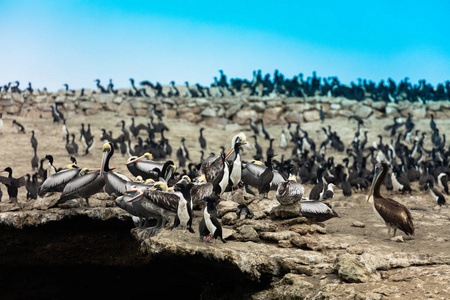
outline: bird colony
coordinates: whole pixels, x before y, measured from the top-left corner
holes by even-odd
[[[113,133],[116,129],[101,127],[92,128],[89,122],[79,124],[79,128],[68,128],[68,120],[60,106],[52,104],[52,119],[46,126],[60,126],[69,163],[64,167],[56,167],[52,149],[46,149],[45,157],[38,159],[38,137],[33,128],[27,128],[15,119],[4,124],[0,114],[1,128],[12,126],[16,135],[29,135],[32,149],[31,168],[34,173],[13,177],[14,161],[4,168],[5,176],[0,176],[0,181],[7,189],[10,202],[22,209],[25,201],[58,194],[60,198],[49,208],[58,207],[63,208],[79,199],[79,205],[90,207],[89,199],[96,194],[105,193],[122,209],[131,215],[137,228],[145,229],[153,236],[158,234],[162,228],[180,228],[191,233],[197,232],[199,240],[214,243],[218,239],[224,242],[221,223],[216,206],[226,196],[241,191],[260,199],[275,197],[282,209],[298,208],[298,214],[314,222],[324,222],[341,214],[333,207],[336,190],[349,199],[356,194],[365,194],[376,217],[395,235],[398,229],[408,236],[415,234],[414,220],[408,208],[402,202],[402,196],[417,193],[432,200],[440,207],[447,207],[450,149],[432,114],[428,126],[416,126],[413,115],[409,113],[406,120],[396,115],[390,124],[383,124],[383,130],[376,140],[369,140],[370,126],[369,121],[354,113],[346,119],[347,129],[354,128],[353,136],[350,140],[340,137],[341,128],[333,127],[333,120],[320,113],[320,126],[314,131],[305,129],[300,122],[287,122],[286,126],[269,128],[262,118],[247,118],[245,126],[224,132],[217,138],[228,145],[212,149],[205,133],[209,129],[201,127],[197,133],[187,130],[177,133],[179,140],[169,139],[169,133],[174,132],[165,123],[163,113],[154,106],[148,122],[136,124],[135,117],[120,117],[116,120],[120,130],[119,135]],[[392,95],[425,103],[423,96],[435,101],[447,95],[439,89],[433,94],[423,81],[417,91],[405,93],[403,85],[380,89],[372,88],[372,95],[382,101],[392,101]],[[339,82],[334,80],[325,93],[344,93],[347,98],[359,100],[358,85],[350,89],[340,88]],[[303,82],[302,87],[315,95],[324,89],[314,75],[311,80]],[[237,79],[229,86],[225,84],[223,72],[220,79],[215,78],[215,86],[220,92],[236,90]],[[77,159],[91,157],[94,151],[101,151],[102,159],[90,162],[89,167],[78,165]],[[254,215],[247,205],[239,203],[238,215],[253,219]],[[270,91],[276,91],[287,82],[278,74]],[[193,228],[194,211],[201,211],[199,228]],[[256,73],[255,84],[248,83],[256,89],[266,86]],[[112,85],[105,89],[96,81],[101,93],[114,93]],[[18,190],[26,187],[26,200],[18,198]],[[127,172],[117,172],[115,164],[125,164]],[[139,92],[132,82],[134,96]],[[172,94],[178,89],[171,83]],[[161,93],[163,88],[151,87]],[[101,147],[95,145],[96,140],[100,141]],[[322,138],[317,138],[320,131]]]

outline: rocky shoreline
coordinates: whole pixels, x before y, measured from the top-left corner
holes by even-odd
[[[366,237],[364,218],[351,224],[361,235],[329,233],[328,227],[332,220],[322,223],[315,224],[300,216],[280,218],[279,204],[270,193],[269,199],[260,200],[244,192],[238,192],[233,195],[226,193],[218,206],[218,213],[224,225],[224,237],[229,241],[225,244],[218,241],[214,247],[208,243],[198,241],[198,235],[178,230],[162,230],[157,236],[151,237],[146,230],[132,228],[130,215],[114,205],[113,199],[108,198],[107,194],[100,194],[92,199],[93,208],[47,209],[58,197],[51,197],[27,202],[23,211],[11,208],[12,204],[2,204],[0,216],[0,228],[15,228],[19,230],[31,227],[39,228],[49,223],[61,222],[68,219],[83,217],[103,221],[115,219],[127,222],[130,226],[130,233],[141,246],[134,250],[153,260],[169,257],[185,260],[196,257],[209,264],[218,264],[238,270],[246,280],[257,283],[269,282],[269,286],[262,290],[245,294],[243,298],[258,299],[386,299],[394,298],[417,299],[424,297],[439,299],[446,299],[450,294],[450,290],[446,284],[450,278],[450,255],[444,253],[427,253],[426,249],[418,252],[408,250],[407,245],[413,240],[387,240],[380,237],[380,244],[371,244]],[[237,201],[247,203],[254,213],[254,219],[238,219],[237,214]],[[347,209],[364,203],[363,199],[356,200],[339,198],[338,209],[346,215]],[[197,230],[201,211],[195,211],[196,216],[193,227]],[[450,220],[448,216],[443,221]]]

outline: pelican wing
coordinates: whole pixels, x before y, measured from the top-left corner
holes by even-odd
[[[331,208],[324,203],[319,201],[311,200],[301,200],[300,202],[301,206],[301,210],[302,214],[308,214],[306,213],[313,214],[333,214],[334,212]]]
[[[213,185],[210,181],[206,183],[194,184],[191,189],[190,192],[191,198],[193,205],[197,205],[201,204],[204,198],[207,197],[211,197],[213,194]]]
[[[409,210],[405,206],[398,202],[392,199],[388,198],[378,198],[374,197],[374,204],[375,208],[382,217],[386,223],[391,225],[403,231],[408,235],[414,235],[414,229],[413,218]]]
[[[66,184],[71,181],[74,177],[78,175],[80,171],[80,169],[71,169],[69,170],[63,170],[52,175],[45,180],[39,188],[39,195],[41,196],[48,192],[62,192]]]
[[[200,174],[204,174],[207,181],[209,182],[216,178],[223,168],[223,165],[220,164],[221,160],[221,156],[210,156],[201,164],[200,169]]]
[[[156,172],[158,173],[161,172],[162,168],[163,168],[164,164],[155,162],[150,160],[142,160],[144,161],[139,161],[134,164],[139,171],[152,174]]]
[[[254,187],[258,186],[259,180],[259,178],[263,172],[267,169],[267,167],[258,165],[253,163],[246,163],[243,168],[241,177],[243,182],[248,184],[249,185]],[[270,184],[270,188],[273,190],[276,190],[280,184],[286,180],[277,170],[272,171],[274,175],[272,180]]]
[[[62,193],[60,200],[64,198],[66,200],[72,199],[70,198],[72,197],[76,197],[78,193],[79,192],[84,188],[93,183],[99,176],[99,172],[93,172],[82,176],[76,177],[67,183]]]
[[[168,192],[156,191],[150,190],[146,190],[144,193],[144,197],[156,205],[166,210],[172,211],[173,212],[177,212],[178,204],[180,197],[178,193]]]
[[[115,172],[107,172],[109,173],[105,173],[104,180],[105,178],[105,183],[108,190],[111,191],[117,195],[122,195],[125,193],[126,189],[126,183],[131,181],[130,179],[123,175],[119,173]]]

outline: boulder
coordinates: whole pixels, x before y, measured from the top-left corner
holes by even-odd
[[[287,231],[271,232],[261,232],[260,234],[260,238],[266,240],[277,242],[281,240],[291,240],[296,237],[297,237],[301,236],[299,234],[292,231],[286,230]]]
[[[368,118],[373,112],[373,110],[370,106],[364,105],[357,105],[353,111],[355,115],[359,116],[364,119]]]
[[[320,115],[318,110],[313,110],[309,111],[304,111],[303,114],[303,118],[305,122],[309,122],[316,121],[320,120]]]
[[[270,217],[274,219],[277,218],[286,219],[295,218],[299,216],[301,216],[301,206],[299,202],[296,203],[288,205],[279,205],[275,207],[274,206],[270,212]]]
[[[351,283],[360,283],[367,282],[370,278],[370,270],[366,265],[362,257],[360,256],[346,253],[342,253],[337,256],[335,264],[335,268],[341,280]]]
[[[237,212],[238,208],[238,203],[231,201],[226,200],[224,201],[220,201],[218,205],[217,206],[218,216],[219,218],[230,212]]]
[[[275,108],[265,110],[263,116],[264,123],[265,125],[269,125],[278,124],[280,119],[280,116],[283,111],[283,108],[281,107],[273,107]]]
[[[258,242],[259,240],[259,236],[256,230],[250,225],[244,225],[238,228],[239,237],[238,235],[238,240],[243,241],[249,241]]]
[[[287,111],[283,116],[286,122],[291,123],[295,123],[299,124],[303,122],[303,118],[302,114],[294,111]]]
[[[249,109],[239,109],[236,113],[234,117],[234,120],[237,124],[242,125],[246,124],[248,123],[248,119],[250,118],[254,120],[258,119],[258,115],[256,112],[256,111]],[[228,109],[225,115],[228,119],[229,117],[229,111]]]

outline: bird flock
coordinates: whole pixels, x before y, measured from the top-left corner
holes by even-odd
[[[198,137],[183,136],[173,157],[170,142],[165,133],[171,131],[163,122],[162,114],[154,105],[152,115],[146,124],[136,124],[135,119],[121,120],[120,135],[113,138],[113,131],[107,128],[99,128],[103,156],[98,169],[89,169],[78,166],[76,157],[87,156],[94,150],[95,140],[91,126],[82,122],[77,141],[76,134],[69,131],[65,116],[56,103],[52,107],[53,124],[61,125],[62,137],[71,163],[62,168],[56,168],[51,153],[40,160],[37,156],[38,141],[33,129],[30,140],[34,155],[30,161],[35,174],[14,178],[11,166],[4,169],[8,176],[0,176],[0,180],[7,188],[10,201],[20,205],[17,196],[18,189],[25,185],[28,199],[35,199],[51,193],[62,193],[53,207],[61,205],[72,199],[85,199],[88,207],[90,196],[103,192],[115,198],[115,204],[134,216],[136,227],[145,228],[154,236],[174,217],[172,228],[179,226],[192,233],[193,209],[203,209],[203,217],[198,228],[199,239],[214,242],[218,238],[225,242],[215,206],[225,192],[234,192],[241,189],[262,199],[271,191],[276,191],[275,198],[284,206],[300,203],[302,215],[319,223],[340,215],[332,208],[333,188],[340,189],[345,197],[351,197],[352,193],[369,193],[368,199],[389,228],[400,229],[407,234],[414,234],[414,229],[402,227],[391,219],[387,219],[380,211],[389,209],[380,199],[396,200],[382,197],[378,190],[382,184],[390,194],[413,194],[412,182],[418,182],[420,192],[428,192],[440,207],[447,205],[450,150],[432,115],[429,128],[417,129],[410,114],[404,122],[401,118],[394,118],[393,123],[384,126],[385,135],[379,135],[379,141],[368,142],[368,125],[357,115],[349,116],[348,122],[357,126],[353,139],[349,142],[341,139],[337,130],[330,125],[321,127],[324,137],[321,141],[312,139],[309,133],[299,124],[290,123],[275,135],[270,135],[262,119],[249,119],[248,127],[232,137],[229,151],[224,146],[217,154],[213,153],[205,157],[208,142],[204,135],[204,128],[199,129]],[[114,153],[120,154],[130,174],[121,174],[109,166]],[[198,141],[201,157],[199,161],[193,163],[186,144],[186,139]],[[12,124],[20,135],[28,132],[23,125],[13,119]],[[278,159],[277,146],[283,150],[291,148],[291,156]],[[253,214],[246,205],[240,205],[238,213],[250,218]],[[220,80],[215,77],[215,86],[224,88],[225,76],[222,71]],[[101,92],[115,92],[111,83],[105,90],[97,79],[97,85]],[[312,90],[318,84],[314,74],[313,78],[306,81]],[[264,150],[257,139],[267,140],[270,146]],[[131,91],[136,95],[143,92],[136,88],[133,79]],[[251,160],[243,161],[241,155],[248,152],[252,156]],[[341,162],[336,162],[334,156],[337,152],[344,156]],[[304,185],[314,185],[306,198]],[[412,217],[404,206],[407,221],[412,224]],[[430,131],[431,148],[426,147],[427,135]],[[382,141],[387,135],[391,138],[388,143]],[[151,87],[151,83],[140,83]],[[283,78],[278,72],[276,78]],[[173,94],[176,88],[172,83]],[[421,99],[433,99],[426,96]],[[82,152],[77,143],[81,143]]]
[[[202,97],[206,98],[232,96],[247,91],[250,96],[263,96],[308,97],[318,95],[324,96],[341,97],[358,101],[370,98],[374,101],[380,101],[397,103],[403,100],[411,102],[427,103],[431,101],[450,101],[450,81],[448,80],[435,86],[423,79],[414,84],[406,77],[397,83],[391,78],[381,80],[377,83],[372,80],[358,78],[356,83],[352,81],[349,85],[341,83],[337,76],[319,77],[314,70],[311,76],[304,78],[303,72],[288,79],[276,69],[273,74],[267,73],[263,75],[262,70],[254,70],[251,79],[243,78],[232,78],[228,81],[227,77],[223,70],[219,70],[219,78],[215,75],[213,82],[208,86],[203,86],[198,83],[190,85],[188,81],[184,82],[184,93],[180,92],[174,81],[170,81],[168,91],[159,82],[153,83],[148,80],[141,81],[137,87],[134,78],[130,78],[130,88],[123,90],[115,89],[111,78],[106,87],[102,85],[100,79],[94,80],[97,93],[112,94],[120,94],[132,97]],[[16,93],[27,92],[31,93],[36,92],[42,93],[39,89],[34,90],[30,81],[25,89],[21,89],[19,80],[0,86],[0,91]],[[75,90],[70,90],[69,85],[65,82],[64,89],[66,94],[75,94]],[[81,96],[85,95],[84,87],[81,91]],[[42,92],[46,93],[48,89],[44,88]]]

